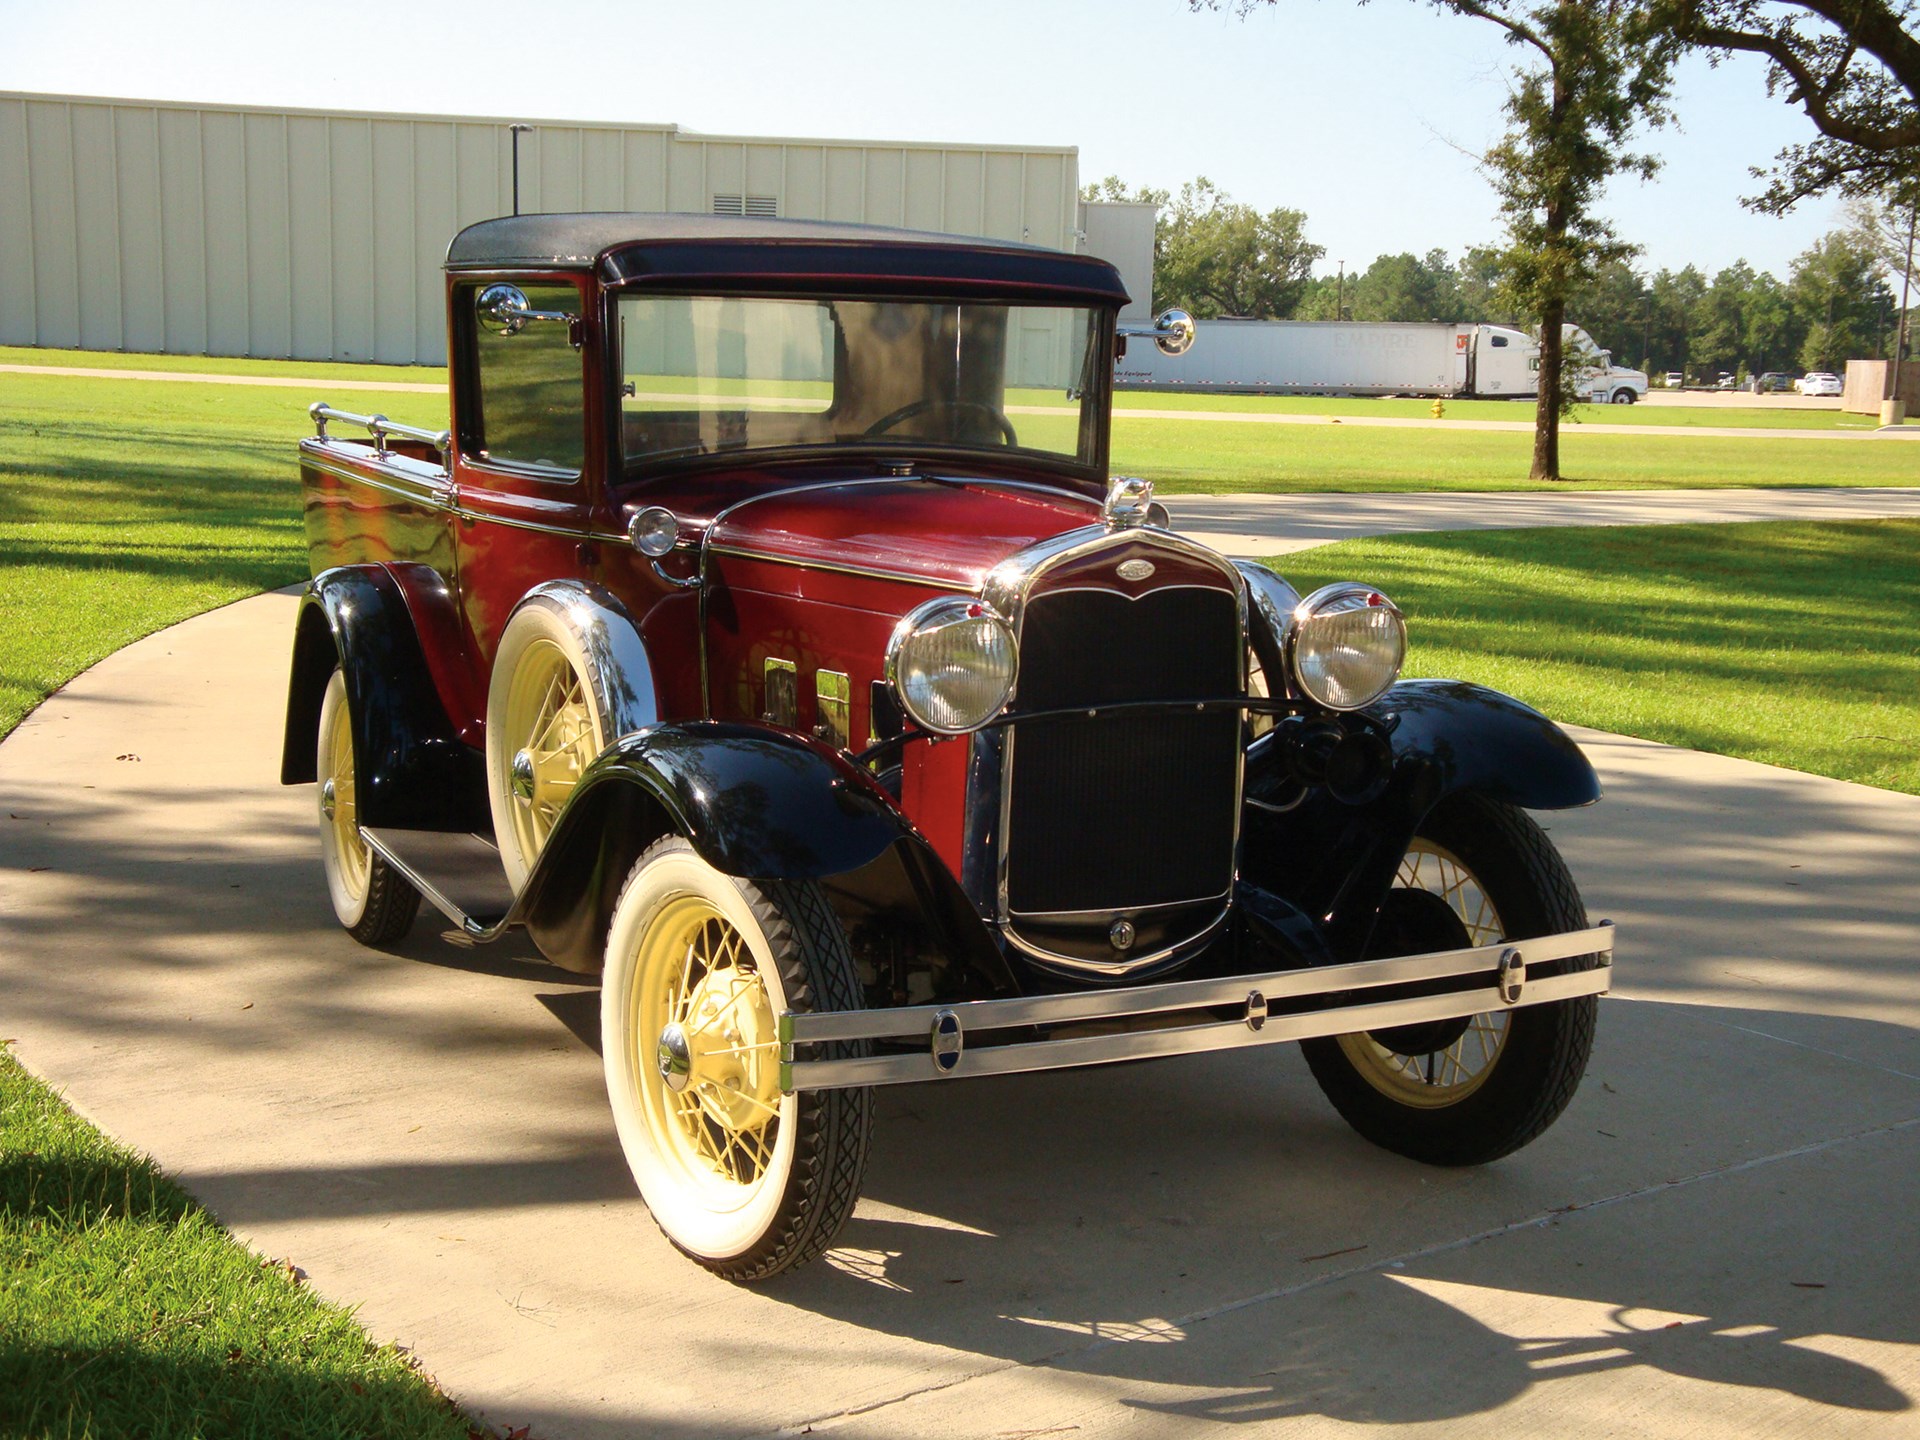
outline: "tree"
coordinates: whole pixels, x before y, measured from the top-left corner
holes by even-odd
[[[1458,279],[1444,251],[1435,249],[1422,258],[1409,253],[1378,256],[1366,271],[1348,281],[1350,317],[1358,321],[1457,321],[1463,319]]]
[[[1241,316],[1266,319],[1291,317],[1309,284],[1313,264],[1325,251],[1305,238],[1305,212],[1280,207],[1264,214],[1235,201],[1203,175],[1184,185],[1176,198],[1150,187],[1131,191],[1118,177],[1110,176],[1082,190],[1085,200],[1153,204],[1161,210],[1156,223],[1154,287],[1158,303],[1185,309],[1198,318]]]
[[[1598,266],[1578,281],[1568,299],[1568,319],[1586,330],[1596,343],[1622,361],[1634,358],[1644,363],[1648,352],[1648,295],[1645,282],[1624,259],[1615,259]]]
[[[1796,259],[1786,290],[1788,301],[1805,333],[1798,358],[1803,369],[1839,371],[1847,360],[1878,353],[1895,304],[1884,282],[1884,273],[1870,238],[1853,229],[1830,232]]]
[[[1498,194],[1508,236],[1502,253],[1505,297],[1539,324],[1540,378],[1531,479],[1560,479],[1559,420],[1573,403],[1572,375],[1563,362],[1567,299],[1582,276],[1597,266],[1632,255],[1593,208],[1606,181],[1620,172],[1651,176],[1658,162],[1626,151],[1627,141],[1641,124],[1663,124],[1673,46],[1670,32],[1648,26],[1645,0],[1429,0],[1435,7],[1494,24],[1514,47],[1528,54],[1531,67],[1520,71],[1506,108],[1513,128],[1483,159]],[[1231,0],[1241,12],[1279,0]],[[1216,9],[1230,0],[1188,0],[1194,8]]]
[[[1732,52],[1752,53],[1769,61],[1768,88],[1802,109],[1821,133],[1815,141],[1782,150],[1772,172],[1754,172],[1771,184],[1749,204],[1778,215],[1809,196],[1836,192],[1847,195],[1894,195],[1909,204],[1920,197],[1920,5],[1914,0],[1652,0],[1652,21],[1680,41],[1708,51],[1715,61]]]

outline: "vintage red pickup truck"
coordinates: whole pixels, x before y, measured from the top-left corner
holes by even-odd
[[[425,896],[469,944],[521,927],[555,965],[601,974],[603,1055],[614,1123],[645,1202],[672,1243],[723,1276],[760,1280],[821,1254],[855,1207],[869,1143],[872,1088],[1299,1041],[1333,1105],[1369,1140],[1434,1164],[1477,1164],[1526,1144],[1558,1117],[1580,1078],[1611,969],[1612,929],[1590,923],[1562,860],[1524,810],[1586,805],[1600,793],[1592,768],[1563,731],[1515,700],[1457,681],[1401,681],[1402,613],[1365,583],[1298,593],[1263,565],[1230,561],[1172,531],[1147,482],[1108,476],[1111,380],[1126,292],[1107,263],[1025,246],[854,226],[693,216],[582,214],[501,218],[464,229],[446,257],[452,423],[438,434],[317,405],[300,464],[312,571],[294,641],[282,779],[315,787],[327,887],[341,925],[374,946],[403,935]],[[1132,339],[1179,350],[1193,330],[1176,314]]]

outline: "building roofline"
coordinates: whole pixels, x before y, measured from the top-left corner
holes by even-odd
[[[516,123],[548,128],[654,133],[693,143],[958,152],[988,154],[1055,155],[1078,157],[1078,146],[998,145],[971,142],[908,141],[818,137],[730,135],[687,130],[675,124],[487,115],[464,115],[424,112],[387,112],[238,103],[167,100],[132,97],[0,90],[0,102],[12,101],[125,107],[141,109],[436,124],[468,124],[504,127]]]

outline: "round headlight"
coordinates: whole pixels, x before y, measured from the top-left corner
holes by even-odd
[[[1309,698],[1328,709],[1344,711],[1362,708],[1380,697],[1397,679],[1405,657],[1406,640],[1403,614],[1385,596],[1365,585],[1341,583],[1321,588],[1304,598],[1294,611],[1288,650],[1293,679]]]
[[[902,710],[924,729],[942,734],[959,734],[979,727],[999,713],[1011,693],[1016,671],[1016,645],[1008,623],[984,603],[962,596],[929,601],[909,613],[895,628],[886,655],[886,678]]]

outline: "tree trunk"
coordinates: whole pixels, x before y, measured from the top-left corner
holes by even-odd
[[[1540,347],[1535,437],[1530,479],[1556,481],[1561,480],[1559,447],[1560,397],[1564,352],[1564,297],[1554,295],[1545,299],[1541,308],[1539,343]]]

